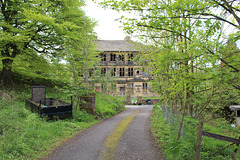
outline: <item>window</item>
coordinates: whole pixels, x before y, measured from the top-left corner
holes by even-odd
[[[147,92],[147,83],[143,83],[143,92]]]
[[[128,68],[128,76],[133,76],[133,68]]]
[[[111,76],[116,76],[116,68],[112,68],[111,72]]]
[[[119,55],[119,61],[125,61],[125,59],[124,55]]]
[[[101,61],[106,61],[106,54],[100,54]]]
[[[133,83],[128,83],[128,88],[133,88],[134,84],[133,86]]]
[[[111,54],[111,59],[110,57],[111,61],[116,61],[116,54]]]
[[[101,71],[101,75],[105,75],[106,73],[106,68],[102,68]]]
[[[133,54],[128,54],[128,61],[132,61],[133,57]]]
[[[120,68],[120,76],[124,76],[124,68]]]

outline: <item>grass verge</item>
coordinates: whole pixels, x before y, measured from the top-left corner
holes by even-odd
[[[57,120],[48,121],[43,118],[39,118],[39,116],[25,109],[25,98],[31,97],[31,88],[27,87],[20,87],[19,89],[12,91],[6,91],[0,90],[0,155],[0,159],[6,160],[9,159],[38,159],[46,155],[55,147],[61,144],[65,140],[93,125],[99,122],[99,120],[94,119],[94,117],[84,111],[78,111],[73,113],[73,119]],[[111,96],[107,95],[102,95],[98,93],[97,101],[100,105],[97,106],[98,110],[98,113],[101,113],[101,117],[107,117],[117,113],[117,111],[124,108],[121,104],[123,104],[117,98],[110,102]],[[47,97],[52,97],[60,99],[67,99],[63,93],[54,91],[55,89],[47,88]],[[105,105],[105,98],[109,99],[108,103],[104,106],[100,104],[104,103]]]
[[[157,107],[154,107],[154,112],[151,119],[151,129],[154,136],[158,142],[159,146],[164,153],[167,159],[182,160],[191,159],[195,159],[195,153],[197,138],[197,133],[198,121],[196,121],[190,117],[186,117],[184,121],[184,128],[180,140],[177,140],[177,135],[178,125],[171,125],[166,121],[161,109]],[[214,139],[202,136],[201,153],[201,160],[226,160],[231,159],[232,152],[236,149],[238,149],[237,155],[239,160],[240,156],[240,148],[235,145],[221,151],[219,150],[227,146],[232,142],[227,142]],[[223,120],[216,120],[210,124],[204,123],[203,130],[213,133],[227,136],[235,138],[239,136],[239,132],[237,129],[233,128]],[[214,153],[217,154],[210,155]]]
[[[106,118],[110,117],[125,109],[124,105],[121,99],[121,97],[115,96],[110,96],[106,94],[101,93],[97,93],[96,96],[96,110],[97,114],[101,117]]]

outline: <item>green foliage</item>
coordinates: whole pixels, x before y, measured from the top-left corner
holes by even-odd
[[[80,110],[76,111],[73,113],[73,117],[75,121],[80,122],[91,122],[95,120],[93,115],[92,115],[88,113],[84,110],[78,111]]]
[[[1,78],[4,84],[11,83],[12,79],[11,70],[21,75],[28,75],[36,80],[42,78],[69,82],[72,78],[72,68],[68,65],[60,65],[59,61],[64,60],[72,64],[73,61],[78,61],[78,66],[81,67],[85,64],[81,61],[87,59],[92,69],[93,67],[91,60],[94,64],[95,55],[94,40],[94,35],[93,28],[95,25],[90,18],[86,16],[83,10],[81,9],[84,5],[83,1],[73,0],[67,1],[63,0],[57,1],[47,1],[39,0],[27,1],[18,0],[14,1],[3,1],[0,5],[0,23],[2,24],[0,28],[0,40],[1,44],[0,49],[1,70],[2,68]]]
[[[7,91],[1,90],[0,95],[1,95],[0,104],[0,159],[38,159],[49,153],[50,150],[61,143],[63,139],[65,139],[85,129],[98,122],[98,120],[95,120],[93,115],[88,114],[86,111],[73,111],[73,119],[55,120],[48,121],[44,118],[40,118],[39,115],[32,113],[28,110],[25,109],[25,98],[31,97],[31,88],[28,86],[16,86],[15,90]],[[97,110],[101,117],[109,117],[117,113],[123,109],[123,105],[121,101],[116,97],[112,98],[111,96],[98,93],[97,100]],[[59,99],[64,99],[69,98],[66,94],[55,88],[47,88],[46,97],[51,97]],[[108,101],[108,104],[103,102]]]
[[[154,0],[150,1],[138,0],[121,0],[119,1],[107,0],[101,3],[104,7],[108,7],[117,10],[126,11],[134,15],[134,19],[125,15],[120,18],[124,26],[124,30],[131,35],[139,35],[139,41],[146,44],[143,49],[140,61],[147,62],[148,67],[152,69],[152,74],[155,75],[153,82],[153,91],[159,94],[162,102],[168,105],[174,106],[174,109],[182,112],[186,110],[189,115],[193,116],[195,111],[197,116],[202,115],[204,119],[209,119],[209,112],[218,116],[225,116],[226,119],[230,114],[221,110],[234,104],[239,104],[240,90],[240,70],[239,66],[240,58],[239,54],[240,52],[238,43],[240,38],[239,34],[240,18],[238,14],[238,9],[234,7],[239,5],[238,1],[216,1],[208,0],[204,1],[200,0],[180,0],[172,1]],[[225,27],[231,25],[231,32],[226,32]],[[233,21],[230,21],[228,17],[231,17]]]
[[[96,97],[96,110],[97,114],[101,117],[106,117],[104,118],[110,117],[125,109],[123,102],[122,102],[120,97],[115,96],[115,97],[110,96],[106,94],[100,93],[97,92]]]
[[[182,135],[180,140],[177,140],[176,131],[179,127],[173,127],[173,125],[170,126],[166,121],[161,109],[157,107],[154,107],[154,111],[153,115],[151,119],[151,129],[155,138],[156,138],[159,143],[160,148],[163,150],[167,159],[177,159],[181,160],[190,159],[195,159],[195,151],[197,139],[197,124],[199,122],[190,117],[186,117],[184,123],[183,135]],[[209,156],[216,152],[220,149],[225,147],[231,143],[202,136],[201,153],[201,159],[222,159],[222,160],[231,158],[232,151],[235,151],[235,146],[231,146],[231,147],[220,152],[212,156]],[[204,123],[203,130],[213,133],[237,138],[239,134],[239,130],[233,128],[222,119],[218,119],[213,123],[210,124]]]
[[[91,115],[83,114],[79,115],[84,116],[81,120],[78,118],[61,120],[47,121],[43,118],[41,118],[37,115],[25,109],[25,98],[30,97],[30,88],[16,87],[16,91],[5,91],[1,90],[0,111],[0,159],[36,159],[40,158],[48,153],[54,146],[59,145],[64,138],[69,137],[74,134],[89,127],[97,122]],[[48,89],[48,96],[52,96],[56,98],[64,98],[65,96],[60,93],[54,93],[52,89]]]

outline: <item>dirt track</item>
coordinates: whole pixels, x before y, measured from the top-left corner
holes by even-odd
[[[63,145],[59,147],[45,159],[52,160],[99,160],[103,159],[126,160],[157,160],[161,159],[160,153],[153,140],[151,136],[149,127],[151,122],[149,121],[152,110],[152,106],[126,106],[127,109],[119,114],[96,125],[79,134],[73,138]],[[106,139],[113,133],[117,130],[119,123],[134,114],[134,118],[130,122],[125,130],[118,140],[113,141],[113,143],[118,142],[114,145],[117,147],[112,147],[112,149],[108,149],[106,145]],[[105,154],[109,154],[105,151],[109,152],[113,152],[113,156],[109,158],[103,155]]]

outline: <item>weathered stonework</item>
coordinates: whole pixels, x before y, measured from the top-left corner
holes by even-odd
[[[95,103],[95,96],[96,98],[95,94],[93,94],[89,96],[81,96],[80,99],[80,109],[84,109],[85,110],[90,114],[95,115],[93,116],[97,116],[96,112]]]
[[[140,63],[132,60],[140,53],[138,52],[139,44],[136,48],[136,43],[132,42],[128,36],[125,40],[115,40],[117,41],[109,40],[101,40],[97,41],[98,49],[100,51],[100,55],[106,56],[106,59],[102,59],[99,65],[103,68],[106,68],[106,75],[110,75],[115,78],[116,82],[116,92],[111,94],[123,96],[129,96],[131,97],[142,96],[146,97],[155,96],[154,92],[152,92],[152,87],[151,82],[152,78],[147,71],[144,72],[143,66],[138,64]],[[101,83],[98,83],[95,85],[95,89],[102,92],[106,91]],[[112,76],[111,72],[114,68],[116,69],[115,76]]]

